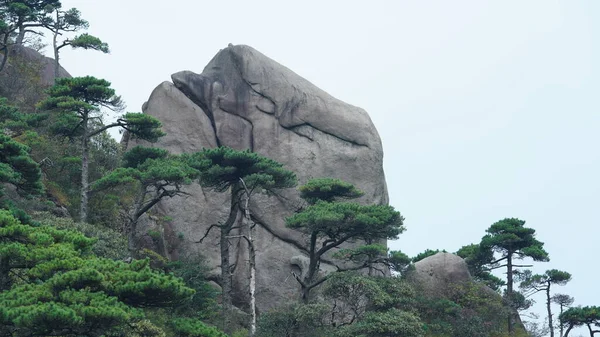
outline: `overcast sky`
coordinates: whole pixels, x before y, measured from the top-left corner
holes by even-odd
[[[600,195],[600,43],[600,2],[571,0],[459,1],[222,1],[62,0],[65,7],[78,7],[90,24],[90,31],[110,44],[111,54],[65,50],[61,55],[64,67],[74,76],[93,75],[108,79],[129,105],[128,111],[138,111],[154,87],[181,69],[200,72],[217,51],[229,43],[250,45],[286,66],[338,98],[367,110],[381,135],[385,153],[384,163],[391,203],[406,217],[407,232],[389,246],[414,255],[428,248],[455,251],[463,245],[478,242],[488,226],[504,217],[518,217],[537,230],[539,240],[545,242],[552,262],[537,265],[536,272],[554,268],[572,272],[573,282],[555,291],[569,293],[582,305],[600,305],[598,254]],[[543,303],[541,296],[536,307],[541,311]]]

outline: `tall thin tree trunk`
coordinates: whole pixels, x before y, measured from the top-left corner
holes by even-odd
[[[508,317],[508,332],[511,336],[513,332],[513,316],[515,308],[513,302],[513,279],[512,252],[508,252],[507,259],[507,296],[509,300],[510,311]]]
[[[256,330],[256,298],[255,294],[256,290],[256,255],[252,233],[252,229],[250,217],[249,204],[250,194],[243,180],[242,181],[246,195],[244,210],[245,211],[244,226],[247,230],[247,239],[249,254],[249,285],[250,307],[251,320],[250,327],[250,337],[254,337]]]
[[[137,227],[138,221],[140,217],[138,214],[141,210],[143,206],[146,195],[146,188],[140,183],[140,188],[134,204],[133,211],[129,217],[129,223],[126,227],[127,234],[128,240],[128,249],[130,253],[131,257],[136,257],[137,253],[137,246],[136,237]]]
[[[551,306],[550,287],[550,282],[548,282],[547,285],[546,289],[547,303],[548,322],[550,331],[550,337],[554,337],[554,330],[552,318]]]
[[[221,226],[220,241],[221,263],[221,270],[222,306],[225,313],[224,317],[228,317],[231,313],[232,305],[232,300],[231,295],[232,287],[230,259],[229,242],[228,237],[229,233],[229,229]]]
[[[88,127],[88,118],[89,112],[85,112],[82,123],[83,128],[82,143],[82,159],[81,186],[80,215],[80,222],[87,222],[88,218],[88,210],[89,176],[88,168],[89,162],[89,150]]]
[[[56,25],[55,30],[53,33],[53,42],[54,62],[54,76],[55,80],[60,77],[59,76],[60,65],[59,62],[59,55],[58,40],[57,42],[59,31],[58,32],[59,18],[59,13],[57,9],[56,11]]]
[[[560,305],[559,326],[560,332],[560,337],[564,337],[563,331],[564,333],[564,328],[562,319],[563,309],[564,308],[562,302]]]
[[[230,212],[228,218],[224,224],[220,226],[220,242],[221,264],[221,271],[222,305],[224,312],[223,319],[228,320],[231,316],[231,312],[233,308],[232,301],[232,281],[230,257],[229,236],[238,214],[238,201],[240,188],[238,183],[231,186],[231,195]],[[225,332],[228,332],[228,327],[224,326]]]

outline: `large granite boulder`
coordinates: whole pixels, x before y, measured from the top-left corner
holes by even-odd
[[[244,45],[228,46],[215,56],[200,75],[186,70],[172,75],[173,83],[164,82],[155,89],[143,107],[143,112],[162,120],[166,134],[156,145],[174,153],[193,152],[206,147],[227,146],[237,149],[248,149],[278,161],[297,174],[300,185],[315,177],[330,177],[343,179],[354,184],[366,193],[358,202],[373,204],[387,204],[388,198],[382,163],[383,156],[380,138],[370,118],[364,110],[336,99],[298,75],[252,48]],[[251,199],[250,210],[256,222],[257,278],[257,304],[259,312],[299,298],[299,287],[291,272],[304,273],[306,258],[306,237],[297,231],[286,228],[284,220],[303,204],[294,188],[269,196],[257,194]],[[227,193],[213,193],[193,184],[186,189],[190,196],[173,198],[160,203],[150,219],[141,233],[160,222],[165,234],[169,239],[164,252],[174,259],[178,253],[198,252],[207,257],[217,276],[220,261],[217,230],[213,231],[202,243],[197,243],[211,225],[226,220],[229,204]],[[242,241],[231,239],[233,265],[234,303],[242,308],[247,304],[247,255]],[[332,269],[333,265],[324,263],[323,270]],[[127,146],[135,145],[131,140]]]
[[[23,112],[31,112],[35,111],[35,105],[40,101],[46,97],[45,89],[54,84],[54,60],[43,55],[31,48],[16,45],[10,47],[9,57],[4,68],[0,73],[0,97],[5,97]],[[60,67],[59,74],[62,77],[71,77],[67,71]],[[0,65],[5,56],[0,54]]]
[[[35,66],[35,73],[41,84],[46,86],[50,86],[54,84],[55,76],[54,70],[55,64],[54,59],[45,56],[33,49],[18,45],[13,45],[10,50],[10,55],[4,70],[2,71],[10,72],[12,71],[17,72],[24,69],[24,62],[28,68],[24,70],[31,70]],[[63,67],[59,65],[59,76],[62,77],[72,77]],[[2,61],[4,56],[0,53],[0,64]]]
[[[415,268],[410,275],[411,280],[428,294],[443,293],[450,286],[473,281],[466,263],[461,257],[454,254],[441,252],[423,259],[415,263]]]

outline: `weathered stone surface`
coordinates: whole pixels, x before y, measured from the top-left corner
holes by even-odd
[[[462,286],[466,286],[465,290],[470,286],[477,288],[477,295],[482,299],[488,298],[492,301],[502,301],[500,294],[483,284],[484,283],[475,282],[469,273],[467,264],[461,257],[450,253],[440,252],[415,263],[415,270],[409,274],[409,282],[425,295],[435,298],[445,298],[450,293],[454,292]],[[513,311],[515,326],[524,330],[525,328],[517,311],[513,309],[508,309]],[[488,305],[493,305],[490,301]],[[485,308],[479,310],[486,310]]]
[[[46,85],[54,85],[54,59],[45,56],[30,48],[22,46],[11,46],[11,53],[5,71],[11,71],[11,59],[18,60],[22,60],[31,64],[35,64],[40,68],[36,70],[39,75],[41,84]],[[59,66],[59,77],[71,77],[71,75],[61,66]],[[4,55],[0,55],[0,61],[1,63]]]
[[[241,45],[222,49],[199,75],[186,70],[172,75],[173,84],[166,82],[156,88],[144,106],[144,112],[156,117],[163,122],[167,135],[156,144],[175,153],[196,151],[204,147],[227,146],[237,149],[249,149],[282,163],[297,174],[300,185],[314,177],[331,177],[343,179],[353,183],[366,193],[359,202],[382,204],[388,203],[388,198],[382,164],[383,153],[380,139],[373,124],[365,111],[336,99],[293,72],[250,47]],[[298,285],[291,273],[292,269],[301,274],[307,239],[298,232],[285,227],[284,219],[295,211],[301,203],[297,190],[289,189],[272,196],[255,195],[250,203],[251,213],[256,221],[257,277],[257,305],[260,312],[297,298],[299,294]],[[161,202],[155,216],[167,215],[173,220],[165,222],[171,231],[183,234],[182,250],[186,252],[198,252],[208,257],[216,276],[220,262],[217,231],[212,232],[202,243],[196,243],[210,226],[226,218],[229,205],[226,194],[217,194],[193,185],[188,188],[190,196]],[[234,300],[238,306],[245,307],[247,287],[247,255],[242,242],[232,240],[232,260],[235,265],[234,276]]]
[[[415,263],[415,269],[411,274],[411,278],[413,282],[429,292],[443,292],[449,285],[462,283],[472,281],[466,262],[459,256],[450,253],[440,252]]]

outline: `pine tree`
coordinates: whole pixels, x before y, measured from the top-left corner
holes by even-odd
[[[60,7],[60,0],[4,0],[0,2],[0,52],[3,56],[0,65],[0,72],[3,70],[10,56],[10,50],[12,45],[23,45],[26,33],[42,34],[32,29],[44,27],[50,20],[49,15],[53,8]]]
[[[232,307],[231,290],[232,292],[230,253],[229,249],[232,230],[241,210],[245,211],[243,216],[247,219],[246,234],[241,236],[248,242],[250,253],[250,275],[255,264],[251,233],[252,229],[249,222],[248,202],[253,193],[264,191],[268,192],[274,190],[292,187],[296,185],[296,177],[294,173],[284,168],[282,164],[248,150],[240,151],[225,147],[221,147],[213,149],[207,149],[188,156],[188,162],[200,171],[198,182],[202,187],[219,192],[228,192],[230,196],[229,216],[223,223],[211,225],[203,237],[199,242],[206,238],[212,228],[220,228],[221,272],[222,302],[224,310],[229,314]],[[241,204],[243,196],[247,197],[244,208]],[[252,277],[249,281],[252,289]],[[255,312],[255,308],[251,308],[251,312]],[[249,294],[252,300],[253,294]]]
[[[25,195],[25,196],[39,194],[43,191],[43,186],[41,182],[41,172],[38,165],[29,155],[29,148],[26,146],[17,142],[0,131],[0,183],[7,183],[16,187],[18,191]],[[2,185],[0,185],[0,198],[2,195]]]
[[[361,205],[357,203],[336,201],[340,199],[350,199],[358,197],[363,193],[352,185],[337,179],[322,178],[317,180],[310,181],[300,188],[301,196],[309,203],[308,207],[286,219],[286,223],[289,228],[299,230],[309,237],[308,249],[309,261],[308,269],[301,275],[294,275],[301,287],[301,298],[306,303],[310,298],[310,291],[324,282],[328,277],[319,275],[320,264],[325,254],[331,250],[345,243],[360,240],[367,242],[374,242],[386,239],[394,239],[404,231],[403,218],[393,207],[385,205]],[[350,251],[341,251],[337,256],[361,263],[352,269],[361,269],[373,264],[376,257],[385,254],[385,248],[377,244],[360,247]]]
[[[548,323],[550,333],[550,337],[554,337],[554,332],[553,317],[551,309],[552,298],[551,295],[551,285],[566,285],[571,279],[571,273],[553,269],[552,270],[548,270],[543,274],[532,274],[530,270],[526,270],[520,277],[524,280],[520,283],[520,288],[524,289],[527,293],[528,296],[538,292],[544,292],[546,296],[546,300]]]
[[[81,13],[75,7],[68,10],[63,10],[59,7],[54,9],[54,15],[53,19],[45,24],[46,28],[51,31],[53,35],[54,71],[55,78],[59,78],[60,62],[59,64],[60,50],[63,48],[69,46],[73,48],[89,49],[108,53],[109,49],[108,44],[99,39],[98,37],[85,33],[76,36],[72,38],[65,38],[59,41],[59,36],[69,32],[75,32],[89,28],[89,23],[81,17]]]
[[[79,139],[81,148],[81,178],[80,221],[87,222],[88,210],[88,196],[90,187],[89,178],[89,162],[90,142],[92,138],[113,127],[120,127],[130,132],[133,136],[150,141],[155,141],[164,134],[160,130],[161,124],[158,120],[150,116],[139,113],[126,113],[115,122],[107,125],[101,124],[104,113],[101,109],[106,108],[118,110],[122,107],[120,97],[116,96],[108,81],[88,76],[87,77],[65,78],[57,79],[55,85],[48,90],[48,98],[40,103],[39,107],[43,110],[48,110],[56,112],[56,122],[54,128],[55,132]]]
[[[75,231],[57,229],[51,226],[34,226],[21,223],[7,211],[0,211],[0,292],[0,325],[4,336],[9,332],[19,336],[44,335],[77,336],[99,336],[128,322],[141,319],[145,316],[139,308],[152,307],[170,307],[180,305],[195,293],[176,277],[152,270],[147,260],[135,260],[130,263],[95,257],[90,251],[96,239],[88,238]]]
[[[535,229],[525,227],[525,221],[514,218],[506,218],[491,225],[486,231],[488,234],[483,237],[480,245],[482,250],[490,250],[500,254],[501,257],[489,263],[490,269],[503,268],[505,267],[507,271],[507,283],[506,296],[509,302],[514,308],[514,303],[518,301],[520,296],[513,290],[514,282],[514,273],[516,267],[532,267],[529,265],[517,265],[513,262],[519,259],[530,258],[536,261],[540,261],[545,262],[550,260],[548,254],[543,247],[544,243],[535,239]],[[512,314],[509,314],[508,323],[508,328],[509,332],[513,332],[513,324],[514,320]]]
[[[92,186],[91,192],[97,192],[106,189],[130,185],[137,191],[134,203],[127,215],[127,226],[128,242],[130,251],[133,255],[136,248],[135,235],[139,218],[146,213],[161,200],[187,194],[181,189],[185,185],[190,184],[192,180],[197,178],[200,172],[190,166],[177,155],[172,155],[163,149],[136,146],[126,153],[123,158],[124,164],[122,168],[118,168],[95,182]]]

